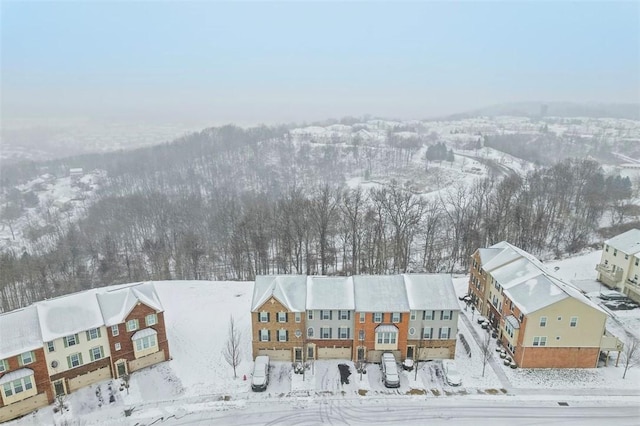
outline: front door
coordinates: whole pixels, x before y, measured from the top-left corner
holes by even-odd
[[[64,395],[66,394],[64,385],[63,380],[59,380],[55,382],[54,383],[54,388],[55,394],[56,396],[60,395]]]
[[[295,362],[301,362],[302,360],[302,348],[296,347],[294,350],[294,358]]]
[[[409,358],[413,359],[414,357],[415,346],[408,346],[407,349],[407,358]]]
[[[117,377],[121,377],[125,375],[126,375],[126,366],[125,362],[121,362],[117,364]]]
[[[315,358],[314,355],[314,346],[312,345],[308,345],[307,348],[308,353],[307,354],[307,359],[311,360]]]

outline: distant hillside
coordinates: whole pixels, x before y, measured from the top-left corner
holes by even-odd
[[[579,117],[602,118],[614,118],[623,119],[640,120],[640,104],[631,103],[627,104],[589,103],[551,102],[531,101],[533,102],[523,102],[494,105],[470,111],[451,115],[446,117],[446,119],[461,119],[479,116],[513,116],[536,117]]]

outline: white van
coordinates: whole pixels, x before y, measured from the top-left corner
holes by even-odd
[[[269,380],[269,356],[257,356],[255,360],[254,367],[251,380],[251,387],[253,391],[263,391],[267,388]]]
[[[393,354],[389,352],[385,352],[382,356],[381,362],[382,376],[385,387],[390,388],[396,388],[400,387],[400,381],[397,363],[395,358]]]

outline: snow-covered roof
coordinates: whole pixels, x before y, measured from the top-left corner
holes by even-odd
[[[8,383],[15,380],[34,375],[33,370],[26,368],[22,368],[17,370],[12,371],[6,374],[0,378],[0,385]]]
[[[626,254],[631,254],[640,253],[640,229],[632,229],[628,231],[621,234],[610,239],[605,241],[607,245],[614,248]]]
[[[408,303],[411,310],[459,310],[460,308],[455,292],[451,276],[446,274],[403,274]]]
[[[482,264],[482,267],[484,270],[489,272],[495,269],[513,261],[523,256],[517,251],[510,244],[503,241],[489,248],[496,248],[503,249],[498,253],[497,253],[487,262]]]
[[[351,310],[355,309],[353,277],[327,277],[309,276],[307,280],[306,309],[310,310],[325,309],[330,309]]]
[[[481,264],[483,265],[487,263],[494,257],[502,251],[502,249],[498,248],[480,248],[478,250]]]
[[[104,322],[94,289],[35,303],[40,324],[42,341],[47,342],[66,336],[83,331],[102,326]]]
[[[382,275],[378,276],[369,275],[365,276],[353,276],[355,295],[355,305],[356,311],[363,312],[405,312],[410,310],[405,287],[403,276],[399,275]]]
[[[569,297],[564,291],[552,282],[550,278],[544,275],[540,275],[524,281],[508,289],[505,289],[504,292],[518,307],[522,313],[526,315],[556,303]]]
[[[376,327],[375,331],[376,333],[381,332],[396,332],[399,330],[398,329],[395,325],[389,324],[384,324]]]
[[[25,308],[13,311],[0,315],[0,359],[4,359],[31,350],[43,347],[37,313],[35,306],[30,306]]]
[[[537,265],[524,258],[518,259],[491,272],[492,277],[504,288],[506,289],[516,284],[539,275],[543,273]]]
[[[261,306],[273,296],[284,305],[290,312],[305,312],[305,307],[307,286],[306,283],[306,276],[302,275],[282,275],[278,276],[257,276],[255,282],[254,291],[252,301],[252,311],[256,311]]]
[[[121,286],[97,293],[97,298],[104,321],[104,326],[111,326],[117,324],[122,323],[134,307],[140,302],[150,307],[159,312],[163,310],[162,306],[154,286],[152,282],[144,282],[125,286]]]

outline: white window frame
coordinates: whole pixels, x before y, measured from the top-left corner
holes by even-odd
[[[542,347],[546,346],[546,336],[535,336],[533,340],[533,346],[538,347]]]
[[[155,313],[154,313],[147,315],[145,318],[145,323],[147,327],[151,326],[156,325],[158,321],[157,318],[157,314]]]
[[[451,327],[442,327],[440,328],[439,339],[441,340],[450,339],[451,331]],[[446,332],[446,333],[443,332],[447,331]]]
[[[20,354],[20,365],[22,366],[32,364],[35,360],[35,355],[33,351],[27,351],[27,352]]]
[[[269,340],[269,330],[265,329],[261,329],[260,332],[260,342],[268,342]]]
[[[339,319],[342,320],[350,320],[350,311],[348,310],[340,310],[339,313]]]
[[[444,310],[442,311],[441,312],[441,320],[451,320],[453,316],[453,314],[452,310]],[[497,301],[497,298],[496,299]]]
[[[136,351],[140,352],[141,351],[157,346],[157,341],[155,333],[150,335],[137,339],[133,342],[135,342]]]
[[[415,331],[416,331],[414,327],[410,327],[409,330],[409,335],[413,336],[414,334],[415,336]]]
[[[320,330],[320,338],[323,339],[332,339],[332,328],[330,327],[321,327]]]
[[[338,338],[341,339],[350,339],[350,328],[348,327],[339,327],[338,330]]]
[[[373,322],[376,323],[382,323],[383,321],[383,313],[381,312],[374,312],[373,315]]]
[[[541,318],[540,316],[539,326],[542,327],[546,327],[547,322],[547,318],[546,316],[542,316]]]
[[[417,311],[413,310],[411,310],[410,313],[410,319],[411,321],[415,321],[417,317]]]
[[[261,311],[259,314],[259,322],[262,323],[267,323],[269,318],[268,312],[264,311]]]
[[[314,311],[312,310],[308,310],[307,313],[307,319],[309,320],[313,320],[314,318]]]
[[[72,368],[78,367],[83,365],[82,358],[82,354],[78,352],[79,353],[74,353],[69,355],[68,358],[69,363],[69,367]],[[74,366],[74,356],[78,364]]]
[[[365,323],[366,319],[366,313],[362,312],[360,312],[359,315],[359,323]]]
[[[578,319],[578,317],[576,316],[570,318],[570,327],[577,327]]]
[[[126,328],[127,332],[132,332],[138,330],[139,326],[139,324],[138,319],[131,319],[126,322]]]
[[[27,377],[20,378],[7,383],[3,384],[4,393],[6,397],[10,397],[31,389],[33,388],[33,383],[30,376],[25,376]]]
[[[314,336],[314,331],[313,327],[308,327],[307,332],[308,339],[309,338],[313,338]]]
[[[87,341],[92,341],[90,340],[98,339],[100,336],[100,332],[98,328],[92,328],[94,329],[87,330],[86,334],[87,338]]]
[[[423,316],[424,320],[434,320],[435,316],[435,311],[431,310],[425,310]]]
[[[299,312],[295,312],[295,321],[296,323],[300,323],[301,321],[301,313]]]
[[[69,347],[74,346],[79,344],[78,334],[73,334],[68,336],[63,337],[64,343],[65,343],[65,347]]]
[[[118,336],[119,334],[119,326],[116,324],[111,326],[111,332],[112,336]]]
[[[114,346],[116,351],[122,350],[121,349],[121,343],[117,342],[116,342]]]
[[[286,323],[287,321],[287,316],[286,312],[278,312],[277,315],[277,322],[280,323]]]
[[[55,350],[55,345],[54,341],[51,341],[47,342],[47,349],[48,353],[54,352]]]
[[[397,312],[392,312],[391,317],[391,322],[394,323],[400,323],[401,319],[401,313]]]
[[[330,320],[332,319],[332,315],[330,310],[320,310],[320,320]]]
[[[103,358],[104,358],[104,351],[102,346],[98,346],[90,349],[89,352],[91,361],[97,361]],[[96,351],[97,349],[97,354],[98,356],[96,357]]]
[[[278,332],[278,342],[287,342],[287,330],[283,329],[279,329]]]
[[[6,360],[2,359],[0,359],[0,373],[4,372],[8,370],[8,363]]]

